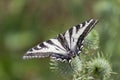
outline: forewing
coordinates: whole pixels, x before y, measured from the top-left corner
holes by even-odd
[[[74,26],[68,30],[64,33],[65,39],[67,40],[68,44],[68,45],[70,48],[70,49],[74,51],[75,50],[77,49],[75,48],[79,48],[78,52],[82,46],[82,44],[84,40],[85,36],[87,36],[87,35],[92,29],[98,21],[98,20],[91,19],[89,20],[84,22],[78,25]]]
[[[31,58],[40,58],[49,57],[53,57],[60,58],[61,56],[65,57],[63,56],[66,55],[67,51],[66,53],[66,50],[62,45],[57,38],[53,38],[55,39],[51,39],[40,44],[39,44],[36,46],[27,51],[27,53],[23,56],[23,60],[24,59],[28,58],[26,59]]]

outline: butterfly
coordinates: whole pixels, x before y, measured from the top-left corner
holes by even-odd
[[[23,55],[23,59],[39,58],[43,58],[48,57],[52,58],[56,60],[62,61],[62,62],[66,61],[70,62],[72,58],[77,57],[75,56],[79,56],[82,51],[84,40],[84,39],[93,28],[95,27],[96,23],[98,23],[98,20],[92,19],[90,19],[82,23],[72,27],[62,34],[60,34],[55,38],[50,39],[41,43],[34,47],[28,50],[24,56]]]

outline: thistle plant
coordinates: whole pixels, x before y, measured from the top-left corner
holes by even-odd
[[[88,74],[96,78],[97,79],[102,80],[106,80],[110,78],[112,71],[110,63],[106,60],[108,59],[104,59],[106,58],[102,55],[100,57],[100,53],[98,53],[97,57],[95,57],[89,61],[88,61],[86,66],[88,67],[86,67],[88,71]]]
[[[51,59],[50,65],[51,65],[50,69],[57,73],[57,74],[62,76],[66,79],[69,80],[74,77],[72,76],[76,73],[79,73],[82,69],[82,63],[79,59],[79,57],[74,57],[76,58],[72,59],[71,63],[65,62],[55,61],[57,60]]]
[[[65,62],[55,61],[57,60],[51,59],[50,65],[51,65],[50,69],[54,71],[56,73],[62,76],[67,80],[110,80],[111,73],[113,73],[112,70],[111,65],[108,60],[107,60],[103,54],[104,53],[98,53],[100,52],[99,49],[99,36],[98,34],[94,29],[86,38],[85,40],[83,49],[79,60],[79,57],[77,56],[74,58],[72,58],[71,63]]]

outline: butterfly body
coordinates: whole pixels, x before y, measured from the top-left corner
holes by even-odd
[[[27,51],[27,52],[23,57],[24,59],[29,58],[40,58],[49,57],[53,58],[57,60],[63,61],[67,61],[70,62],[72,58],[73,58],[80,55],[80,54],[82,50],[84,39],[87,35],[94,27],[95,25],[98,21],[98,20],[91,19],[89,20],[84,22],[78,25],[74,26],[69,29],[64,33],[63,34],[59,34],[56,38],[50,39],[41,43]]]

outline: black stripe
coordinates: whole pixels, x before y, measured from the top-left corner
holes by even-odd
[[[39,50],[40,48],[39,49],[36,45],[34,48],[35,50]]]
[[[44,43],[42,43],[38,45],[41,47],[46,47],[47,48],[46,44],[45,46]]]
[[[82,27],[84,27],[86,23],[86,21],[82,23]]]
[[[69,29],[69,33],[70,39],[69,39],[71,42],[71,38],[73,31],[73,27]]]
[[[71,37],[73,33],[73,27],[69,29],[69,34],[70,46],[71,48]]]
[[[80,25],[76,25],[76,34],[79,30],[80,28]]]
[[[62,45],[68,52],[69,48],[67,41],[63,35],[61,34],[59,34],[58,38],[57,38],[61,45]]]
[[[46,41],[48,44],[54,45],[54,43],[50,40]]]

